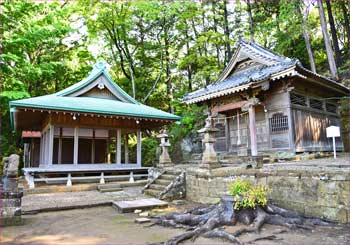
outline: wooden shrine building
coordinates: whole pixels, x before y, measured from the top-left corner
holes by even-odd
[[[280,151],[293,153],[319,151],[332,151],[332,140],[326,137],[326,127],[331,125],[340,126],[340,119],[337,102],[339,97],[349,96],[349,89],[334,81],[313,72],[303,67],[299,60],[281,56],[256,44],[240,40],[236,45],[236,51],[227,66],[216,81],[205,87],[186,95],[183,99],[185,103],[192,104],[207,105],[212,116],[214,125],[220,130],[216,135],[215,149],[219,152],[230,152],[240,155],[250,155],[255,156]],[[343,150],[342,138],[337,138],[336,143],[337,150]]]
[[[173,122],[179,120],[178,116],[141,104],[126,93],[112,80],[103,61],[95,64],[87,78],[59,92],[53,94],[14,101],[10,102],[11,121],[15,130],[23,131],[22,135],[25,140],[24,154],[25,166],[23,170],[30,186],[34,187],[34,182],[42,179],[36,177],[51,173],[67,175],[70,179],[66,182],[70,184],[75,172],[77,181],[81,177],[81,173],[97,173],[103,175],[109,171],[142,169],[142,156],[141,151],[142,131],[148,129],[154,129]]]

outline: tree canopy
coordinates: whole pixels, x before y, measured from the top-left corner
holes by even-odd
[[[179,100],[186,93],[213,82],[233,55],[235,42],[241,37],[252,40],[283,55],[293,58],[297,58],[308,68],[315,70],[319,73],[336,79],[348,86],[349,82],[350,52],[350,2],[345,0],[333,1],[328,0],[306,1],[299,0],[257,1],[251,0],[239,1],[183,1],[59,1],[55,2],[15,1],[3,1],[0,6],[0,67],[1,129],[1,147],[2,154],[19,151],[20,139],[10,130],[8,104],[9,100],[52,93],[79,81],[88,73],[92,64],[101,59],[108,62],[110,71],[115,81],[129,94],[143,103],[184,116],[184,126],[177,134],[185,134],[193,129],[193,119],[198,113],[197,109],[188,109]],[[325,32],[329,35],[329,39],[324,38]],[[332,69],[333,64],[336,68],[336,75]],[[326,26],[320,17],[324,16]]]

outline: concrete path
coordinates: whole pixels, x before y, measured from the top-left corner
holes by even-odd
[[[49,211],[64,210],[69,209],[90,207],[108,205],[112,205],[113,201],[144,199],[146,196],[141,193],[142,187],[130,187],[117,192],[113,192],[101,193],[97,191],[68,192],[37,194],[25,195],[22,199],[22,211],[24,214],[42,212]]]

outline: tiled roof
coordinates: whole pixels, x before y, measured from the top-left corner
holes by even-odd
[[[263,81],[269,79],[272,75],[293,67],[297,64],[297,60],[290,60],[271,65],[263,65],[263,64],[251,67],[241,71],[237,72],[223,80],[223,81],[208,85],[206,87],[193,92],[186,95],[183,99],[185,101],[214,93],[241,86],[242,85],[252,84],[256,82]]]
[[[349,89],[338,83],[330,79],[308,70],[309,69],[304,68],[298,59],[292,59],[279,55],[254,43],[251,43],[241,40],[236,43],[236,51],[235,53],[226,67],[215,82],[202,88],[188,94],[183,97],[183,101],[189,104],[196,103],[214,98],[223,96],[245,90],[255,83],[256,83],[271,79],[273,80],[285,75],[290,76],[297,75],[298,73],[295,69],[305,72],[308,75],[314,75],[322,79],[326,83],[330,84],[335,88],[349,92]],[[251,60],[256,63],[241,70],[236,68],[236,64],[247,59]]]

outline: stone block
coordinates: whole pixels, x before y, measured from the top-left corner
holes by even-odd
[[[320,195],[329,194],[334,194],[338,192],[339,185],[338,184],[336,181],[320,181],[318,187],[318,192]]]
[[[331,221],[342,223],[347,223],[347,211],[345,208],[335,207],[337,208],[331,207],[323,207],[311,205],[309,205],[305,207],[305,214],[314,217],[318,217]]]
[[[299,202],[291,201],[286,199],[282,199],[276,200],[278,199],[272,199],[274,200],[270,200],[270,202],[275,204],[279,206],[280,207],[291,210],[296,211],[302,214],[305,212],[305,206],[303,202]]]
[[[15,216],[11,217],[1,217],[0,221],[0,225],[1,227],[4,226],[14,226],[21,225],[23,224],[23,220],[22,220],[21,216]]]
[[[317,206],[328,207],[337,207],[339,203],[340,205],[341,200],[340,200],[338,195],[332,194],[326,194],[322,195],[320,194],[319,193],[317,202],[315,203]]]
[[[339,174],[331,176],[330,177],[331,180],[342,181],[350,180],[350,175],[346,175],[345,173],[343,174]]]
[[[21,199],[19,198],[13,198],[9,199],[1,199],[0,202],[2,206],[2,208],[11,207],[20,207],[21,205]]]
[[[150,222],[152,221],[148,218],[137,218],[136,220],[135,218],[135,223],[137,223],[141,224]]]
[[[142,217],[148,217],[149,215],[149,213],[147,212],[146,212],[139,213],[139,216]]]

